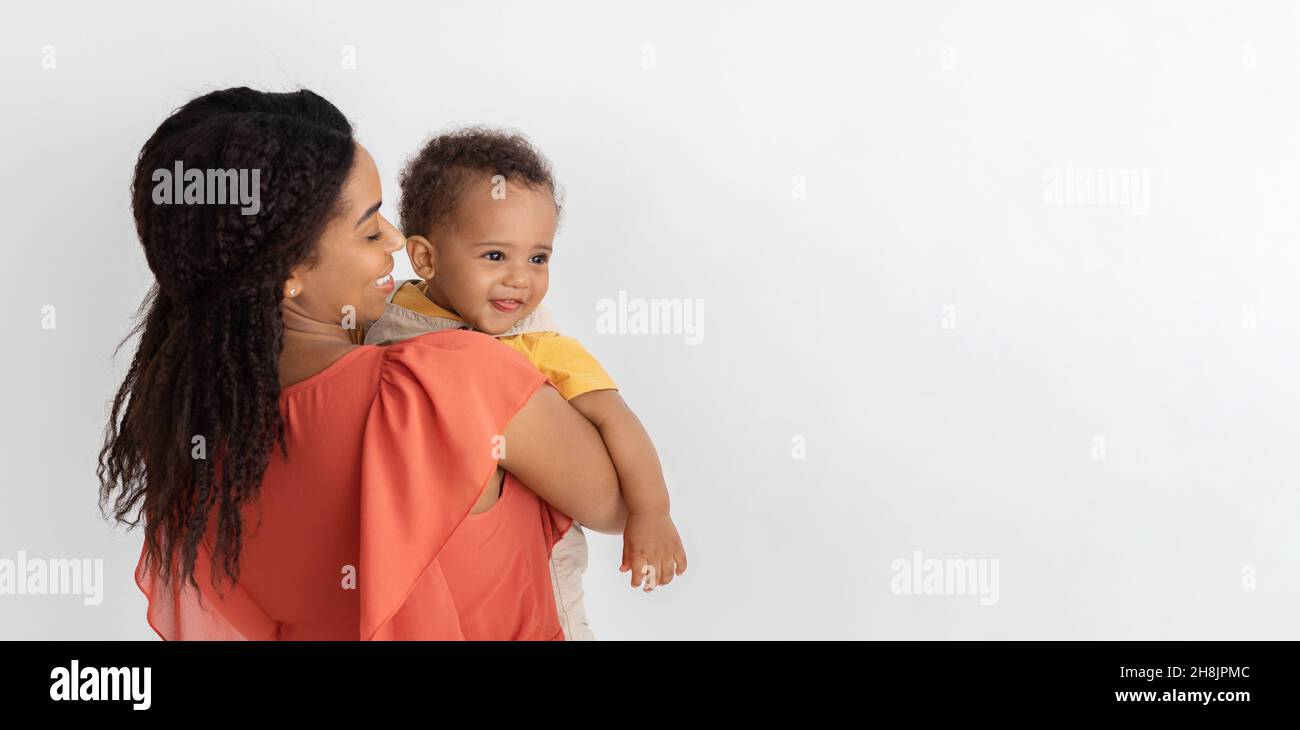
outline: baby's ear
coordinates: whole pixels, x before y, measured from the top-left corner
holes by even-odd
[[[422,236],[412,236],[407,238],[406,249],[409,259],[415,272],[421,279],[428,280],[434,277],[436,269],[436,253],[433,244],[426,238]]]

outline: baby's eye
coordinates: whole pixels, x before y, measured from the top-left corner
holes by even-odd
[[[484,257],[492,261],[504,261],[504,254],[499,251],[491,251],[484,254]]]
[[[537,254],[530,258],[530,262],[536,264],[546,264],[548,259],[546,254]]]

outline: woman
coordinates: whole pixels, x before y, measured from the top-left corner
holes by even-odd
[[[143,306],[139,348],[113,404],[99,465],[101,500],[121,522],[147,525],[137,580],[149,599],[149,623],[166,639],[562,639],[546,564],[549,551],[573,518],[600,531],[619,533],[627,515],[613,468],[595,430],[519,355],[481,334],[455,331],[423,336],[389,348],[353,345],[348,326],[380,316],[392,286],[393,253],[404,239],[380,213],[380,178],[370,154],[353,140],[351,125],[333,105],[309,91],[279,94],[236,88],[205,94],[175,111],[145,144],[135,170],[132,199],[137,230],[157,282]],[[260,201],[213,204],[212,170],[236,171],[255,180]],[[184,170],[185,195],[167,196],[162,170]]]

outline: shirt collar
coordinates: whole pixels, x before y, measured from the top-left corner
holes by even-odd
[[[393,296],[391,302],[398,306],[426,316],[450,319],[460,322],[465,321],[461,317],[437,304],[427,297],[427,283],[421,280],[410,280],[402,283]]]

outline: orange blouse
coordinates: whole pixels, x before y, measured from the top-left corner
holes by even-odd
[[[499,501],[482,514],[468,514],[497,468],[496,451],[504,427],[546,379],[519,354],[481,333],[451,330],[415,337],[390,347],[359,346],[315,376],[281,390],[288,458],[275,451],[262,482],[259,497],[246,507],[239,582],[219,596],[208,580],[215,522],[211,524],[195,569],[202,600],[192,587],[162,582],[141,553],[135,580],[148,598],[148,622],[163,639],[343,640],[563,640],[549,575],[549,553],[572,522],[507,475]]]

